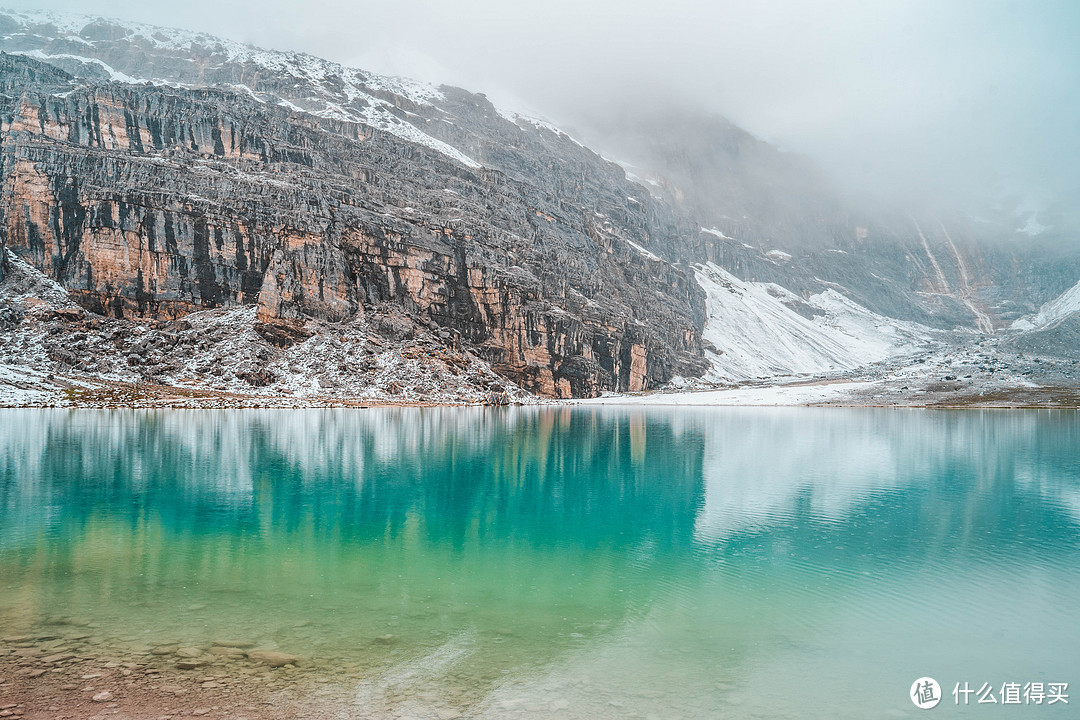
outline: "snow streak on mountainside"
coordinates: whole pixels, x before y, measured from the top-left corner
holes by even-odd
[[[696,268],[698,282],[707,294],[706,307],[708,317],[702,337],[716,349],[706,351],[713,367],[706,379],[730,381],[854,370],[929,344],[929,330],[914,323],[899,321],[873,313],[831,289],[811,296],[806,301],[776,284],[742,281],[713,262]]]
[[[82,74],[86,73],[129,84],[147,83],[191,87],[210,85],[237,90],[256,99],[321,117],[365,124],[438,151],[474,169],[481,165],[453,146],[426,133],[419,127],[430,121],[394,104],[392,95],[416,106],[434,107],[434,103],[445,98],[436,87],[406,79],[382,76],[351,68],[306,54],[266,50],[200,33],[127,22],[106,21],[90,16],[31,12],[8,14],[19,26],[3,28],[3,46],[9,53],[26,55]],[[105,50],[101,41],[115,42],[114,29],[125,31],[129,42],[143,44],[166,56],[174,52],[178,60],[190,55],[198,58],[178,83],[176,67],[161,67],[150,61],[136,78],[134,68],[117,68],[95,55]],[[249,82],[232,82],[230,68],[246,68],[238,75]],[[269,76],[275,80],[273,89],[259,84]],[[35,40],[47,42],[46,47],[24,47],[35,44]],[[57,37],[41,34],[47,26]],[[102,38],[96,38],[95,29],[102,29]],[[114,57],[111,62],[118,63],[123,59]]]

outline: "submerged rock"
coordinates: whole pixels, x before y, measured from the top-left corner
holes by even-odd
[[[244,649],[255,648],[255,642],[235,640],[228,641],[224,640],[217,640],[213,642],[213,646],[218,647]]]
[[[215,646],[210,648],[209,652],[214,655],[224,657],[242,657],[246,654],[244,650],[238,647],[224,646]]]
[[[175,665],[176,668],[182,670],[192,670],[203,666],[208,663],[204,660],[180,660]]]
[[[286,653],[272,650],[253,650],[247,653],[248,658],[254,661],[274,667],[281,667],[290,664],[298,664],[300,657]]]
[[[36,639],[36,636],[23,634],[25,635],[11,635],[3,637],[2,641],[7,644],[15,644],[31,642]]]
[[[61,652],[41,658],[41,661],[45,663],[53,664],[65,661],[73,658],[74,655],[65,652]]]

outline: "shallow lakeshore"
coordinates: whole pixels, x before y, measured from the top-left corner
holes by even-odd
[[[820,408],[558,407],[202,411],[4,410],[0,423],[0,707],[22,717],[419,718],[855,718],[913,712],[905,694],[912,678],[931,673],[943,682],[988,679],[1067,681],[1080,670],[1070,650],[1080,638],[1069,618],[1080,596],[1077,461],[1080,416],[1071,411],[941,411]]]
[[[174,659],[126,649],[114,651],[110,657],[84,653],[68,657],[72,652],[32,655],[26,651],[47,652],[68,639],[62,636],[49,640],[31,639],[16,643],[4,642],[7,654],[0,658],[0,706],[7,710],[6,716],[33,720],[108,717],[118,718],[207,717],[245,718],[255,720],[284,717],[297,718],[339,717],[338,711],[347,708],[346,702],[323,697],[315,704],[310,700],[326,683],[299,669],[261,669],[256,662],[245,668],[218,658],[194,671],[177,669]],[[79,652],[78,644],[67,641],[61,646]]]

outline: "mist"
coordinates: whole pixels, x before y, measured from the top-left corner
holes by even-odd
[[[760,3],[626,0],[583,3],[571,0],[522,5],[491,0],[364,2],[326,0],[219,3],[202,0],[165,4],[108,0],[32,0],[12,7],[87,13],[202,31],[275,49],[303,51],[363,69],[450,84],[485,93],[498,104],[559,123],[604,149],[608,135],[644,115],[654,118],[688,112],[724,116],[757,137],[812,158],[841,191],[972,205],[1006,200],[1019,208],[1075,207],[1080,188],[1080,7],[1072,2],[914,1],[790,0]]]

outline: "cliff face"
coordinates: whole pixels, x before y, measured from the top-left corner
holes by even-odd
[[[453,101],[479,118],[460,143],[490,165],[463,158],[433,142],[410,142],[403,135],[351,120],[302,112],[233,90],[110,83],[78,78],[29,57],[0,56],[0,183],[0,227],[5,247],[62,285],[84,309],[111,317],[174,320],[197,310],[255,305],[260,322],[347,322],[390,305],[454,334],[462,347],[520,386],[547,397],[591,396],[603,390],[643,390],[704,369],[700,333],[704,318],[701,291],[686,271],[643,250],[681,232],[670,215],[612,165],[549,130],[501,118],[482,97],[457,92]],[[514,148],[499,164],[489,160],[499,146]]]

